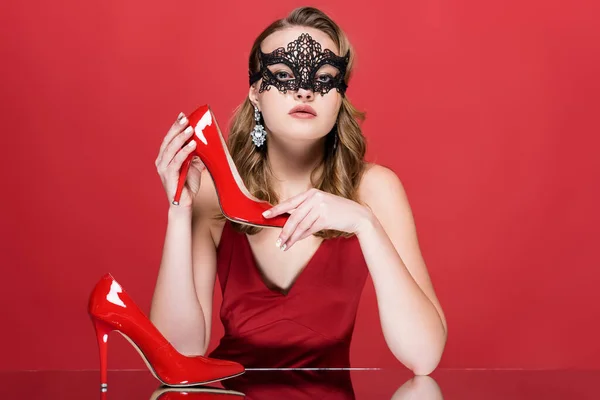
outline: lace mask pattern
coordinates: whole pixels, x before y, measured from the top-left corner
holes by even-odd
[[[268,54],[263,53],[260,49],[260,70],[254,74],[250,73],[250,85],[262,78],[259,93],[270,89],[270,86],[274,86],[281,92],[285,94],[287,90],[295,91],[300,88],[311,89],[315,93],[319,93],[323,96],[334,88],[344,96],[347,86],[344,80],[347,65],[349,60],[350,52],[342,57],[338,56],[329,49],[321,50],[322,46],[307,33],[303,33],[295,40],[287,44],[287,50],[281,47]],[[290,68],[293,75],[292,79],[282,80],[278,79],[266,66],[283,63]],[[336,75],[326,74],[322,75],[328,80],[322,81],[320,75],[315,80],[315,75],[323,65],[330,65],[340,72]]]

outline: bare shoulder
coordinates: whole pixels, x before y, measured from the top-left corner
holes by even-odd
[[[201,176],[201,185],[194,199],[193,210],[193,216],[194,226],[201,226],[209,229],[216,248],[217,247],[223,225],[223,221],[218,221],[211,217],[221,213],[216,189],[213,181],[207,169],[203,169]]]
[[[374,207],[380,207],[385,206],[386,200],[392,200],[396,201],[400,198],[407,198],[401,181],[396,173],[391,169],[382,165],[372,163],[368,163],[359,186],[359,198],[375,212]]]

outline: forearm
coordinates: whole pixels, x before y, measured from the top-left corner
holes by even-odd
[[[390,350],[398,360],[418,375],[428,375],[438,364],[445,346],[446,334],[442,320],[436,308],[412,277],[379,221],[374,216],[365,219],[362,229],[357,234],[365,260],[374,284],[383,334]]]
[[[150,319],[175,348],[183,354],[194,355],[203,354],[205,341],[205,325],[204,314],[196,293],[193,276],[192,257],[191,211],[181,210],[170,208],[168,216],[168,221],[161,263],[153,296],[150,314]]]

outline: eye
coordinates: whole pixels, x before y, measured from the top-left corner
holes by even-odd
[[[321,83],[328,83],[332,81],[333,79],[333,77],[329,74],[320,74],[318,78]]]
[[[292,75],[285,71],[279,71],[274,74],[274,75],[279,81],[283,81],[292,80],[294,79]]]

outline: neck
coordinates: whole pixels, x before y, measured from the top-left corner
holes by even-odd
[[[322,163],[324,155],[324,138],[316,141],[296,141],[292,144],[288,143],[279,139],[273,135],[266,141],[269,164],[273,173],[273,179],[272,183],[280,201],[281,202],[306,191],[313,187],[310,178],[312,171],[319,165],[319,170],[316,176],[322,171]]]

